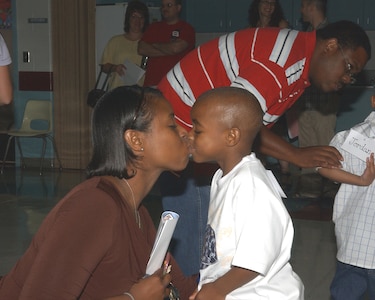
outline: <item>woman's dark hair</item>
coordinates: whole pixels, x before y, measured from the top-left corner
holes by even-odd
[[[248,22],[250,27],[258,27],[258,22],[260,18],[259,13],[259,5],[262,0],[253,0],[253,1],[250,5],[248,11]],[[285,19],[283,11],[281,6],[279,2],[279,0],[276,0],[275,4],[275,8],[273,14],[272,14],[269,26],[272,27],[279,27],[280,22]]]
[[[344,49],[347,48],[354,50],[361,46],[366,52],[368,56],[368,59],[371,59],[371,45],[368,37],[366,33],[363,28],[356,24],[350,21],[343,20],[338,22],[330,23],[326,26],[316,31],[316,35],[318,39],[324,40],[332,38],[336,38],[338,42]]]
[[[135,85],[133,86],[124,86],[118,87],[106,93],[98,102],[93,110],[92,123],[92,130],[93,152],[92,158],[87,168],[87,177],[108,175],[120,178],[129,178],[135,175],[128,173],[127,168],[131,165],[136,165],[137,161],[142,158],[135,154],[124,139],[124,135],[125,131],[131,129],[146,132],[150,129],[151,123],[154,117],[150,104],[151,99],[162,97],[161,91],[151,88],[143,88]]]
[[[143,2],[136,0],[134,0],[129,2],[125,13],[124,24],[124,28],[123,28],[125,32],[129,32],[130,28],[130,21],[131,15],[135,12],[139,13],[140,14],[144,17],[144,26],[142,30],[144,32],[148,26],[149,24],[149,14],[148,7]]]

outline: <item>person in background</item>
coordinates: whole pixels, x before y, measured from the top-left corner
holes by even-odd
[[[333,217],[337,247],[337,259],[336,272],[331,285],[331,295],[333,300],[352,299],[375,299],[375,203],[374,199],[375,191],[375,185],[374,181],[375,175],[374,156],[373,152],[365,162],[352,153],[345,146],[347,137],[352,130],[374,143],[375,139],[375,113],[373,110],[364,121],[354,126],[349,130],[343,131],[336,134],[329,144],[338,149],[344,158],[342,169],[317,168],[319,173],[333,181],[342,183],[334,200]],[[371,97],[371,106],[375,109],[375,96]]]
[[[179,16],[182,8],[182,0],[162,0],[161,8],[161,12],[163,20],[159,22],[152,23],[147,29],[139,43],[138,48],[138,53],[148,58],[147,67],[145,77],[145,86],[156,86],[169,70],[190,51],[195,48],[195,31],[193,27],[185,21],[181,20]]]
[[[262,27],[260,28],[269,27],[274,27],[285,28],[290,27],[288,23],[285,19],[279,0],[254,0],[249,7],[248,14],[248,20],[250,27]]]
[[[337,91],[329,92],[320,91],[317,87],[312,86],[307,88],[296,105],[292,109],[297,110],[298,120],[298,141],[300,147],[307,147],[323,145],[328,145],[334,135],[339,104],[339,95]],[[327,179],[325,180],[311,168],[302,168],[296,188],[296,196],[306,198],[316,198],[322,196],[329,196],[333,198],[338,186]],[[326,15],[327,0],[302,0],[301,7],[302,20],[308,24],[307,32],[326,27],[328,23]]]
[[[289,26],[288,22],[285,19],[283,11],[281,6],[278,0],[254,0],[249,7],[248,14],[248,21],[250,27],[271,27],[288,28]],[[287,126],[285,116],[282,116],[274,126],[272,130],[278,134],[287,138]],[[283,176],[282,181],[286,182],[289,178],[285,176],[289,174],[289,163],[280,159],[279,163],[281,172]],[[266,165],[266,158],[258,154],[258,156]]]
[[[230,86],[240,87],[248,90],[257,98],[264,112],[263,125],[254,151],[279,159],[287,161],[299,167],[339,166],[342,156],[335,148],[326,146],[299,148],[289,143],[268,128],[295,103],[306,87],[313,84],[325,91],[339,90],[351,82],[353,77],[360,72],[371,57],[371,45],[366,32],[358,25],[349,21],[340,21],[313,32],[305,32],[275,28],[250,28],[227,34],[202,45],[188,54],[165,76],[158,86],[167,100],[171,101],[178,123],[188,129],[192,128],[190,110],[196,99],[202,93],[215,87]],[[165,172],[160,178],[160,187],[164,209],[176,211],[180,216],[174,235],[172,252],[185,274],[195,274],[199,268],[199,261],[207,219],[210,184],[213,172],[218,168],[216,164],[199,164],[191,162],[178,179]]]
[[[289,262],[293,240],[294,231],[292,221],[274,184],[278,183],[273,176],[274,183],[260,161],[252,151],[252,144],[262,125],[263,112],[257,99],[245,89],[232,87],[223,87],[211,90],[202,94],[193,105],[191,112],[193,127],[189,134],[192,145],[193,160],[197,162],[217,162],[220,168],[215,174],[212,180],[208,219],[201,263],[199,290],[194,299],[213,299],[217,300],[232,299],[303,299],[303,285],[300,279],[293,271]]]
[[[108,42],[103,52],[101,60],[102,68],[105,73],[111,73],[111,77],[109,79],[109,89],[125,85],[122,77],[126,76],[126,68],[124,64],[126,59],[141,67],[142,56],[137,53],[138,43],[149,23],[149,12],[147,7],[142,1],[134,0],[128,3],[124,18],[124,34],[113,36]],[[139,85],[143,85],[144,76],[138,82]]]
[[[46,217],[25,253],[10,272],[0,280],[0,299],[101,299],[118,296],[116,299],[135,299],[139,300],[158,299],[162,300],[168,293],[168,285],[172,278],[174,285],[178,288],[182,299],[187,299],[197,288],[196,278],[185,278],[173,257],[170,263],[172,268],[170,273],[164,274],[159,270],[144,279],[146,268],[155,239],[156,231],[153,221],[147,210],[142,204],[143,198],[148,194],[161,172],[168,170],[181,170],[186,167],[190,153],[186,130],[176,124],[171,106],[158,90],[144,89],[138,86],[122,86],[107,92],[99,101],[93,111],[92,123],[93,155],[87,169],[88,179],[71,190],[51,211]]]
[[[10,65],[12,62],[7,46],[4,40],[2,35],[0,33],[0,105],[6,105],[11,103],[13,99],[13,87],[10,72]]]

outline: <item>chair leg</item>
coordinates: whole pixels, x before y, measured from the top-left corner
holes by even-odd
[[[46,144],[47,142],[45,137],[42,138],[43,140],[42,153],[40,161],[40,175],[42,175],[43,170],[43,166],[44,158],[46,150]]]
[[[9,149],[11,141],[12,140],[14,136],[9,136],[5,152],[2,164],[1,173],[2,175],[4,171],[4,169],[5,163]]]
[[[21,155],[21,159],[22,167],[25,168],[26,168],[26,166],[23,155],[22,149],[20,143],[19,138],[15,137],[16,143],[18,148]]]
[[[59,164],[59,169],[61,172],[63,168],[62,165],[57,149],[56,143],[54,137],[49,135],[48,136],[48,137],[50,140],[53,146],[54,151]]]

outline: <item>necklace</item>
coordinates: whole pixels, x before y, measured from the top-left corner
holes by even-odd
[[[134,206],[134,211],[136,222],[137,223],[139,228],[141,228],[141,221],[139,212],[136,205],[135,200],[134,193],[131,187],[128,182],[125,178],[123,178],[123,182],[124,180],[129,189],[131,193]]]

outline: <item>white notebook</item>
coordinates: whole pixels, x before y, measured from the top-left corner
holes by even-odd
[[[123,81],[125,86],[137,84],[140,79],[141,79],[145,72],[145,70],[144,70],[137,65],[130,61],[126,59],[124,63],[125,68],[126,66],[125,75],[121,77]]]
[[[170,211],[166,211],[162,213],[153,248],[150,255],[146,270],[146,275],[152,275],[156,271],[162,267],[169,245],[179,217],[177,213]]]

